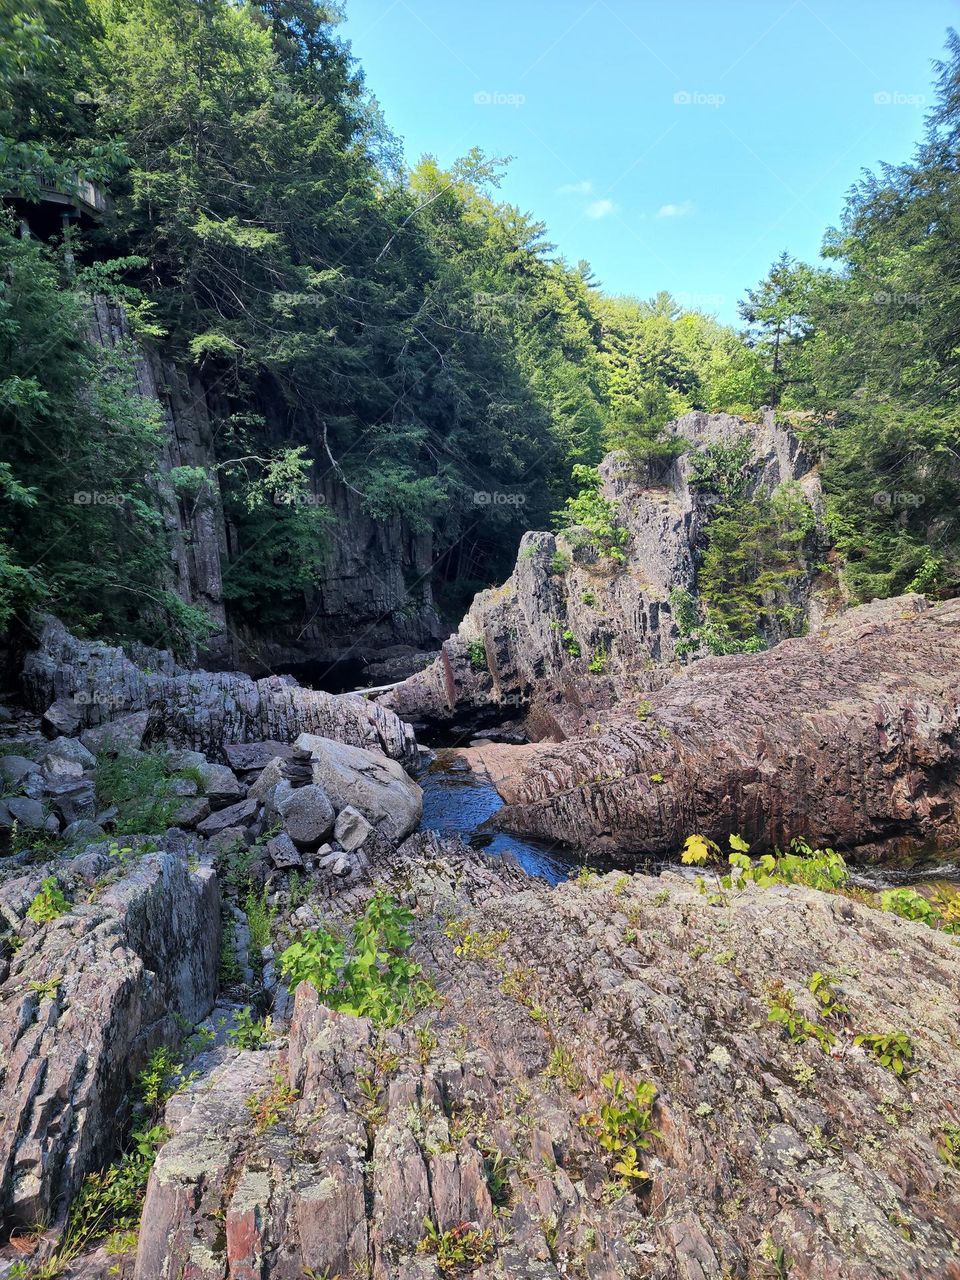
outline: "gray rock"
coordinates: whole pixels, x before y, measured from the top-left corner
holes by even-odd
[[[284,780],[284,758],[278,756],[271,759],[264,767],[255,780],[248,788],[247,796],[256,799],[262,803],[266,803],[277,785]]]
[[[203,770],[208,764],[206,756],[200,751],[179,748],[170,750],[168,754],[168,764],[170,769],[175,772],[179,770]]]
[[[240,827],[253,821],[257,814],[258,806],[255,800],[245,799],[239,803],[217,811],[213,813],[198,823],[198,830],[200,834],[208,838],[221,833],[229,828]]]
[[[351,806],[360,811],[370,823],[391,840],[399,841],[416,829],[422,816],[422,791],[397,762],[382,755],[313,735],[303,733],[297,740],[297,748],[310,754],[314,781],[323,788],[338,810]]]
[[[76,703],[72,698],[59,698],[48,706],[41,719],[41,727],[48,736],[54,737],[60,735],[69,736],[78,733],[84,722],[85,707]]]
[[[235,803],[243,798],[243,788],[231,769],[224,765],[213,763],[203,765],[204,789],[212,808],[219,809]]]
[[[14,821],[21,827],[33,830],[41,830],[44,826],[47,815],[43,806],[37,799],[22,797],[7,797],[2,802],[7,817],[0,816],[0,825],[9,828]]]
[[[287,833],[283,832],[267,842],[266,849],[267,855],[274,867],[282,870],[302,868],[304,864],[301,854]]]
[[[95,789],[92,781],[82,778],[77,780],[50,781],[44,790],[49,803],[65,824],[84,818],[92,818],[95,813]]]
[[[215,855],[232,853],[239,849],[243,848],[249,844],[249,832],[245,827],[239,826],[223,828],[209,838],[209,848]]]
[[[95,757],[79,738],[73,738],[61,737],[54,740],[44,758],[43,763],[46,768],[48,762],[55,760],[63,760],[72,762],[81,766],[81,770],[91,769],[96,765]]]
[[[41,767],[36,761],[17,755],[0,756],[0,777],[8,788],[16,788],[26,781],[31,775],[38,775],[41,771]]]
[[[170,782],[169,791],[173,796],[186,798],[191,797],[196,797],[199,793],[199,788],[197,782],[190,778],[173,777]]]
[[[43,768],[46,789],[51,785],[78,781],[82,779],[84,774],[84,767],[77,761],[54,755],[49,755],[44,759]]]
[[[81,736],[82,742],[95,756],[103,752],[114,753],[120,751],[141,750],[149,721],[149,711],[143,710],[119,717],[104,724],[86,729]]]
[[[192,829],[197,827],[211,815],[211,804],[206,796],[198,796],[186,800],[174,813],[171,820],[173,825],[186,829]]]
[[[315,783],[302,787],[288,790],[277,802],[277,807],[286,832],[299,849],[316,848],[332,830],[335,822],[335,810],[324,789]]]
[[[345,850],[353,851],[362,845],[374,828],[359,811],[349,805],[339,813],[334,830],[334,837]]]
[[[291,743],[276,741],[262,741],[263,742],[227,743],[224,747],[224,753],[231,768],[240,773],[245,774],[263,770],[273,759],[287,760],[294,754],[294,748]]]
[[[61,833],[61,837],[67,845],[80,845],[94,843],[104,839],[105,835],[104,829],[98,822],[87,819],[79,819],[67,825]]]

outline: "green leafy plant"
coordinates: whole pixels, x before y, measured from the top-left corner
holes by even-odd
[[[452,1228],[441,1232],[430,1216],[424,1218],[425,1235],[416,1248],[419,1253],[433,1255],[438,1270],[445,1275],[475,1270],[493,1254],[493,1236],[490,1230],[479,1231],[473,1224],[463,1222]]]
[[[582,465],[574,465],[572,472],[573,482],[581,486],[577,495],[567,500],[562,510],[555,514],[556,526],[567,531],[567,538],[573,536],[572,530],[585,530],[588,540],[595,546],[601,555],[622,564],[626,559],[625,548],[629,540],[629,531],[620,523],[616,505],[601,495],[598,469]]]
[[[909,1035],[901,1030],[885,1033],[859,1033],[854,1038],[855,1045],[862,1046],[883,1066],[892,1071],[899,1077],[912,1073],[918,1069],[911,1066],[914,1058],[914,1047]]]
[[[561,576],[568,572],[571,567],[572,562],[569,553],[561,549],[557,549],[551,557],[549,564],[550,573],[554,575]]]
[[[121,748],[111,752],[102,752],[97,756],[95,784],[98,803],[105,808],[115,808],[119,811],[114,825],[119,834],[161,833],[169,826],[179,801],[172,793],[171,785],[172,779],[167,753],[162,751],[139,752]]]
[[[467,646],[468,659],[472,669],[476,671],[484,671],[488,669],[485,641],[482,638],[478,637],[468,641]]]
[[[606,669],[609,656],[608,651],[601,645],[593,654],[588,665],[588,670],[593,674],[602,674]]]
[[[70,907],[70,902],[60,887],[55,877],[51,876],[44,879],[38,892],[27,908],[27,918],[37,924],[47,924],[67,912]]]
[[[262,1048],[274,1039],[274,1031],[272,1021],[269,1017],[263,1020],[256,1019],[253,1015],[250,1006],[238,1010],[234,1017],[235,1025],[227,1031],[227,1040],[236,1047],[245,1050],[257,1050]]]
[[[369,901],[363,915],[352,925],[350,945],[326,929],[318,929],[304,935],[281,954],[279,965],[292,990],[302,981],[310,981],[330,1007],[359,1016],[365,1016],[382,1025],[394,1025],[436,999],[432,985],[421,977],[422,967],[409,959],[408,953],[413,941],[410,930],[413,914],[379,889]]]
[[[938,1146],[938,1153],[941,1160],[951,1168],[960,1170],[960,1125],[948,1122],[943,1125]]]
[[[261,1134],[274,1127],[280,1122],[287,1109],[297,1098],[297,1092],[285,1082],[282,1072],[275,1073],[271,1088],[263,1093],[254,1095],[248,1098],[245,1104],[253,1119],[255,1133]]]
[[[657,1095],[657,1087],[648,1081],[629,1082],[608,1072],[601,1079],[601,1085],[609,1096],[596,1110],[582,1113],[579,1125],[592,1131],[602,1148],[618,1158],[613,1167],[620,1177],[629,1180],[641,1181],[649,1179],[649,1174],[638,1166],[638,1152],[648,1150],[654,1138],[660,1135],[653,1125],[652,1111]]]

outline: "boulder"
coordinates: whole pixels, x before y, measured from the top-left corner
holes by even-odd
[[[298,869],[305,866],[300,852],[290,837],[285,831],[267,842],[266,849],[267,855],[273,866],[281,870]]]
[[[69,846],[81,846],[105,840],[105,830],[98,822],[88,819],[79,819],[67,825],[60,834],[65,844]]]
[[[286,760],[292,757],[295,749],[291,743],[276,741],[262,741],[258,742],[228,743],[224,747],[224,753],[231,768],[239,773],[244,774],[261,771],[274,759]]]
[[[221,833],[229,828],[242,827],[252,822],[257,815],[258,805],[256,801],[251,799],[246,799],[238,803],[212,813],[198,823],[197,828],[200,834],[208,838]]]
[[[88,728],[81,734],[81,741],[95,756],[105,752],[141,750],[149,721],[149,711],[143,710],[118,717],[106,723]]]
[[[172,825],[186,829],[192,829],[197,827],[211,816],[211,806],[208,798],[204,796],[197,796],[188,799],[176,809],[171,818]]]
[[[10,829],[14,822],[20,827],[32,830],[40,830],[44,828],[47,815],[42,804],[38,800],[28,797],[6,797],[0,803],[0,828]]]
[[[422,791],[397,762],[381,755],[310,734],[303,734],[297,739],[296,747],[310,754],[313,779],[327,794],[338,811],[351,805],[390,840],[400,841],[417,828],[422,815]]]
[[[76,703],[72,698],[59,698],[47,707],[41,719],[41,727],[46,736],[53,737],[61,735],[69,736],[78,733],[84,722],[85,707]]]
[[[44,756],[43,763],[45,767],[52,761],[63,760],[80,765],[81,771],[94,768],[96,763],[95,757],[79,738],[60,737],[53,741],[48,752]]]
[[[80,819],[93,817],[96,810],[95,788],[92,780],[80,777],[47,782],[44,793],[48,802],[66,825]]]
[[[243,798],[244,790],[232,770],[225,765],[213,763],[208,763],[203,766],[204,791],[213,809],[218,809],[235,803]]]
[[[275,802],[286,832],[297,847],[304,850],[316,848],[333,829],[336,815],[333,805],[323,788],[314,783],[302,787],[289,789]]]
[[[285,778],[284,769],[285,762],[283,757],[277,756],[269,761],[248,788],[248,797],[256,799],[262,803],[266,803],[274,790]]]
[[[29,778],[41,774],[41,766],[35,761],[19,755],[0,756],[0,774],[5,788],[10,789],[22,788]]]
[[[334,837],[343,849],[350,851],[354,850],[361,846],[368,837],[373,829],[371,823],[356,809],[351,806],[347,806],[338,814],[334,830]]]

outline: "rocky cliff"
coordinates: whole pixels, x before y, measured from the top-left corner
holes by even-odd
[[[677,659],[683,637],[675,615],[677,590],[696,601],[698,563],[716,495],[696,481],[697,458],[706,450],[750,442],[744,462],[744,493],[769,495],[793,481],[817,520],[822,500],[816,471],[798,436],[767,411],[758,425],[724,414],[691,413],[667,429],[690,446],[655,483],[621,454],[609,454],[600,466],[601,492],[627,537],[622,558],[603,555],[594,542],[572,529],[563,534],[536,532],[524,536],[513,575],[502,587],[479,593],[455,635],[444,642],[438,661],[384,696],[383,703],[410,719],[469,726],[522,717],[532,738],[559,737],[586,727],[597,710],[608,708],[623,694],[656,686],[659,671]],[[812,563],[807,558],[784,600],[779,623],[773,610],[765,639],[772,644],[805,625],[817,625],[822,611]]]
[[[396,644],[430,646],[442,635],[432,596],[433,549],[431,535],[414,532],[400,519],[376,520],[367,515],[356,492],[342,483],[326,457],[317,454],[310,500],[326,507],[333,517],[326,527],[327,543],[321,581],[305,596],[303,616],[297,626],[273,631],[233,625],[225,603],[223,581],[236,548],[223,509],[217,472],[217,424],[229,411],[215,385],[132,339],[123,311],[100,297],[93,305],[90,329],[93,340],[110,349],[121,345],[132,359],[138,394],[158,404],[165,428],[165,443],[156,480],[158,501],[172,546],[172,588],[186,601],[204,606],[219,631],[210,639],[207,659],[220,666],[258,671],[303,662],[332,662],[354,645],[362,655]],[[177,468],[202,468],[209,478],[199,495],[179,492],[171,478]],[[279,430],[277,444],[285,442]]]

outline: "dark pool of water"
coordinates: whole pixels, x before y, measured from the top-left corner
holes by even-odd
[[[422,828],[461,835],[466,842],[491,854],[511,853],[527,872],[556,884],[574,874],[583,861],[572,852],[554,843],[513,835],[495,830],[491,822],[503,803],[493,786],[483,778],[470,771],[462,757],[441,748],[433,761],[417,777],[424,793]]]

